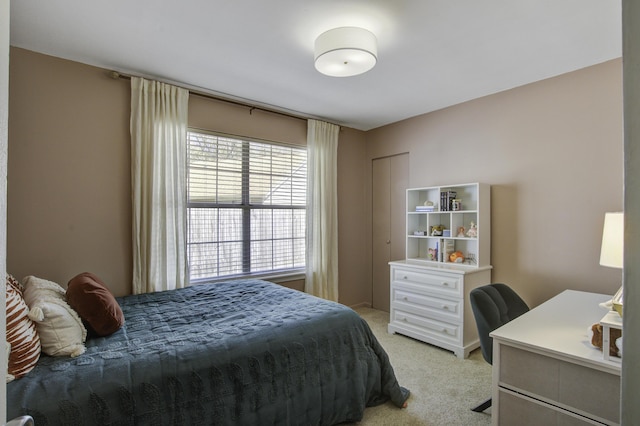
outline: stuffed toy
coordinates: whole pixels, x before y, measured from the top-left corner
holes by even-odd
[[[441,236],[443,235],[444,227],[443,225],[435,225],[431,227],[431,236]]]
[[[459,251],[455,251],[449,255],[449,258],[450,262],[457,263],[461,263],[464,261],[464,257],[463,253]]]
[[[622,334],[620,329],[611,328],[610,331],[609,348],[609,352],[610,356],[615,356],[620,357],[622,354],[621,345],[622,347]],[[588,331],[592,345],[602,350],[603,343],[603,339],[602,326],[598,323],[591,325]]]

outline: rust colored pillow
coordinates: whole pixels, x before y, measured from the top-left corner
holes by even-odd
[[[107,336],[115,332],[123,326],[124,322],[124,316],[120,307],[115,298],[101,280],[96,275],[86,272],[78,275],[69,281],[66,292],[67,303],[76,311],[85,324],[90,334],[101,336]]]

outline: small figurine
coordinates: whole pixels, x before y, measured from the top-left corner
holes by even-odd
[[[429,248],[428,251],[428,259],[431,260],[437,260],[437,249],[433,248]]]
[[[458,229],[457,237],[462,238],[465,236],[465,228],[462,226],[461,225]]]
[[[472,222],[471,221],[469,230],[467,232],[467,236],[471,238],[476,238],[477,236],[477,228],[474,222]]]

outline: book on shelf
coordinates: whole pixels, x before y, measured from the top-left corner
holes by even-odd
[[[456,198],[457,194],[457,192],[452,190],[447,190],[445,191],[441,191],[440,195],[440,199],[441,211],[451,211],[452,209],[452,203],[455,198]]]
[[[444,262],[448,262],[449,261],[449,257],[454,251],[455,253],[455,242],[456,241],[447,239],[445,240],[444,241],[444,251],[443,249],[444,255]]]
[[[452,208],[453,201],[456,197],[457,196],[457,192],[455,191],[447,191],[447,195],[446,200],[447,210],[451,212]]]
[[[418,212],[431,212],[435,211],[435,207],[433,205],[429,206],[419,205],[420,206],[416,206],[415,210]]]

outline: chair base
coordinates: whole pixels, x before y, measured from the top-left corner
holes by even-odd
[[[490,397],[489,399],[480,404],[474,408],[472,408],[472,411],[477,412],[482,412],[491,407],[492,403],[492,401]]]

